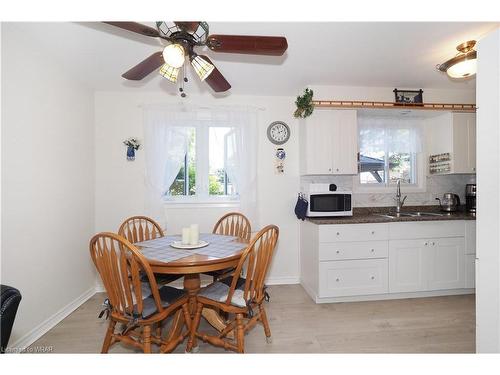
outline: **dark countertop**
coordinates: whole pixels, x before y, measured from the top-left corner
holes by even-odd
[[[348,224],[371,223],[409,222],[422,221],[435,221],[458,220],[475,220],[476,218],[475,214],[472,214],[465,211],[465,207],[461,207],[457,212],[449,213],[441,212],[439,206],[409,206],[403,208],[401,212],[427,212],[445,214],[442,216],[403,216],[392,218],[381,216],[378,215],[383,214],[394,214],[396,208],[392,207],[373,207],[353,208],[353,216],[318,218],[307,218],[306,220],[318,225],[333,224]]]

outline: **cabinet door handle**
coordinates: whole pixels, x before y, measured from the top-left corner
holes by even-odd
[[[341,252],[338,250],[335,252],[338,254]]]
[[[432,242],[431,245],[434,246],[435,244],[435,242]]]
[[[339,168],[336,168],[337,173],[339,170]]]
[[[337,237],[339,235],[341,234],[338,232],[336,232]]]
[[[427,246],[428,246],[428,242],[425,242],[424,245]]]
[[[374,251],[373,247],[370,251],[373,253]]]
[[[327,170],[330,172],[333,170],[330,168]]]
[[[375,276],[371,276],[371,280],[374,280],[375,278]]]
[[[336,278],[336,282],[339,282],[341,280],[338,278]]]
[[[375,231],[371,231],[371,234],[374,235],[375,233]]]

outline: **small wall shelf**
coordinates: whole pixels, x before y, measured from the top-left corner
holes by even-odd
[[[403,108],[415,110],[436,110],[462,112],[469,112],[473,113],[476,112],[476,108],[475,104],[459,104],[437,103],[403,103],[389,102],[367,101],[348,101],[344,100],[340,101],[322,100],[313,100],[312,103],[315,107],[322,108],[342,108],[349,109],[356,108],[379,109],[401,109]]]

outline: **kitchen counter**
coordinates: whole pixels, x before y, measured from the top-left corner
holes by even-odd
[[[353,209],[353,216],[320,218],[306,218],[309,222],[320,225],[333,224],[349,224],[372,223],[399,222],[430,221],[463,220],[476,220],[476,215],[465,211],[464,205],[457,212],[449,213],[441,212],[439,206],[409,206],[404,208],[401,212],[424,212],[444,214],[443,216],[403,216],[391,218],[378,215],[390,214],[395,214],[395,207],[366,207]]]

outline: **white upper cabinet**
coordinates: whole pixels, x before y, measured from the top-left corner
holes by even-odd
[[[447,113],[427,120],[428,156],[447,153],[451,154],[449,162],[443,160],[442,164],[449,164],[449,170],[445,170],[434,174],[463,174],[476,173],[476,113]]]
[[[312,115],[300,124],[300,150],[301,154],[300,169],[301,175],[353,175],[357,173],[358,136],[357,127],[357,112],[354,110],[344,110],[316,109]]]

